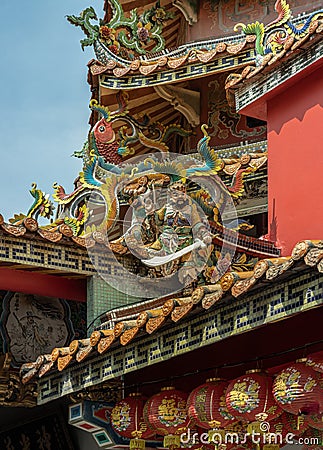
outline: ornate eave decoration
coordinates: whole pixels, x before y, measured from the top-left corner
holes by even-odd
[[[86,400],[96,402],[115,403],[121,400],[122,390],[122,383],[120,379],[115,379],[117,380],[112,380],[99,386],[91,386],[75,393],[70,395],[69,397],[72,403],[77,403]]]
[[[270,54],[274,56],[279,52],[287,49],[291,47],[295,41],[298,43],[296,47],[300,46],[319,25],[319,19],[323,17],[323,9],[314,12],[310,14],[303,20],[301,24],[295,25],[292,20],[292,12],[289,5],[286,0],[277,0],[275,4],[275,9],[278,14],[277,18],[266,26],[262,23],[256,22],[246,25],[242,23],[238,23],[234,28],[235,31],[242,30],[243,34],[248,35],[255,36],[256,61],[255,62],[257,66],[261,65],[265,57]]]
[[[162,35],[163,23],[174,16],[160,5],[160,1],[156,2],[155,6],[145,10],[139,15],[136,8],[130,11],[126,17],[121,4],[118,0],[107,0],[112,10],[112,18],[107,22],[100,20],[98,25],[90,22],[98,19],[93,7],[86,8],[79,16],[72,15],[67,17],[67,21],[76,26],[80,26],[87,37],[81,40],[82,50],[86,46],[92,45],[96,46],[98,40],[104,48],[116,55],[119,55],[129,61],[140,55],[144,55],[148,52],[152,53],[162,51],[165,47],[165,41]]]
[[[80,152],[74,154],[83,159],[83,169],[76,181],[74,193],[66,193],[63,187],[54,183],[54,198],[58,205],[56,219],[52,220],[54,207],[46,195],[33,183],[31,193],[35,200],[26,214],[16,214],[9,220],[10,224],[5,224],[2,218],[0,226],[10,232],[23,236],[27,230],[37,233],[53,242],[58,242],[64,237],[72,238],[89,248],[95,244],[97,232],[113,231],[119,212],[119,202],[117,193],[121,194],[122,189],[127,190],[127,185],[136,185],[140,179],[139,186],[142,192],[146,191],[150,184],[165,183],[167,170],[171,168],[174,178],[188,177],[192,175],[205,176],[217,174],[227,179],[226,184],[220,189],[226,189],[233,198],[243,195],[243,178],[265,165],[267,160],[266,153],[260,151],[234,158],[220,158],[215,150],[209,146],[210,137],[207,133],[206,126],[202,127],[204,136],[197,145],[200,160],[185,158],[177,162],[167,161],[169,151],[168,140],[174,135],[188,136],[192,132],[174,124],[165,127],[162,123],[151,122],[148,116],[137,119],[130,114],[127,95],[120,93],[116,95],[120,106],[114,112],[92,99],[89,107],[96,113],[101,115],[89,134],[88,139]],[[106,218],[108,230],[86,228],[89,218],[89,211],[86,203],[91,193],[96,193],[110,208]],[[140,163],[128,162],[128,157],[135,154],[138,143],[151,151],[164,155],[161,162],[160,158],[143,158]],[[176,100],[178,108],[184,109],[197,120],[195,108],[197,100],[191,91],[182,88],[180,92],[189,104],[181,104]],[[48,225],[38,226],[37,217],[42,216],[52,221]],[[139,194],[135,188],[127,200],[133,201],[132,197]],[[168,91],[162,95],[172,95]],[[142,185],[142,179],[148,180]]]
[[[161,98],[163,98],[169,102],[174,108],[182,113],[192,127],[197,127],[200,123],[200,93],[186,88],[175,87],[168,85],[162,86],[156,86],[155,90]]]
[[[240,111],[263,97],[264,93],[268,94],[283,83],[287,82],[305,69],[319,61],[323,55],[323,41],[317,41],[307,48],[304,48],[302,53],[297,52],[291,54],[293,57],[276,66],[275,69],[271,66],[264,67],[261,78],[253,77],[253,71],[250,78],[244,77],[247,71],[243,71],[239,82],[234,86],[230,88],[230,80],[227,85],[227,96],[231,103],[235,103],[236,111]],[[263,117],[266,118],[266,108],[263,108]]]
[[[212,39],[188,43],[171,50],[165,49],[157,54],[151,53],[144,55],[139,54],[134,59],[130,60],[114,53],[110,50],[98,39],[93,43],[97,60],[90,63],[89,68],[92,75],[101,75],[100,80],[102,87],[113,89],[128,89],[172,83],[213,74],[222,71],[227,71],[247,66],[241,76],[235,74],[228,79],[228,87],[233,86],[240,80],[256,74],[269,64],[279,60],[285,55],[305,45],[307,40],[322,32],[320,10],[312,14],[302,15],[292,20],[287,4],[280,1],[276,3],[279,18],[267,26],[258,22],[248,25],[238,24],[234,30],[242,29],[242,34],[230,36],[224,38]],[[256,67],[252,66],[253,62]]]
[[[131,305],[131,309],[122,308],[121,314],[110,313],[119,319],[102,325],[102,329],[93,332],[86,342],[74,341],[67,347],[53,350],[51,355],[43,355],[35,362],[23,365],[21,369],[22,381],[26,383],[38,378],[39,392],[38,403],[42,404],[54,399],[112,379],[121,375],[173,357],[216,342],[227,337],[248,331],[266,323],[272,323],[303,311],[322,305],[322,293],[319,287],[321,282],[323,241],[301,241],[294,248],[291,256],[282,258],[270,258],[259,261],[251,272],[244,273],[238,272],[227,274],[217,284],[197,287],[191,295],[184,297],[176,297],[166,300],[162,298]],[[219,302],[228,295],[231,300],[229,305]],[[315,266],[320,273],[312,273]],[[162,349],[159,344],[161,338],[164,343]],[[235,299],[233,308],[231,294]],[[172,326],[162,327],[166,322]],[[64,373],[54,372],[55,368]],[[52,362],[46,365],[45,359]],[[190,316],[191,310],[195,310],[194,314]]]
[[[266,25],[257,21],[246,25],[242,23],[237,24],[234,29],[236,31],[241,30],[244,35],[248,38],[254,37],[255,58],[254,63],[245,67],[241,73],[233,73],[228,76],[225,87],[227,91],[227,96],[230,104],[234,104],[233,90],[240,87],[241,83],[251,79],[262,72],[271,70],[284,60],[284,58],[290,58],[293,53],[300,49],[304,49],[309,46],[314,44],[314,41],[320,39],[323,31],[323,9],[304,15],[297,19],[292,20],[292,12],[289,5],[286,0],[276,0],[275,9],[278,15],[276,19],[270,23]]]

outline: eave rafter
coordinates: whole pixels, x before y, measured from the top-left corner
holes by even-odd
[[[160,97],[164,99],[170,103],[174,108],[182,113],[190,124],[194,127],[200,126],[200,93],[189,89],[180,87],[176,87],[169,85],[165,85],[163,86],[157,86],[154,88]]]

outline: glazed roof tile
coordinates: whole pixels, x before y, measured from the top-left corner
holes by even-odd
[[[41,377],[52,370],[63,370],[72,363],[81,363],[90,355],[106,353],[112,345],[120,345],[124,346],[131,342],[140,333],[154,334],[165,324],[169,326],[188,316],[192,311],[196,314],[201,311],[210,309],[220,301],[232,296],[236,298],[250,291],[257,284],[276,281],[282,275],[291,270],[304,270],[304,268],[315,268],[323,274],[323,240],[305,240],[297,243],[294,248],[291,255],[287,257],[271,258],[262,259],[256,263],[253,270],[248,272],[227,272],[217,283],[197,287],[190,295],[181,297],[162,298],[151,300],[110,311],[106,315],[106,320],[99,330],[93,331],[89,338],[80,340],[73,340],[68,347],[60,348],[54,348],[50,354],[40,355],[35,362],[26,363],[22,365],[20,371],[23,383],[28,383],[37,377]]]
[[[299,38],[292,34],[286,39],[279,51],[275,52],[271,52],[255,59],[254,64],[248,65],[239,73],[232,73],[228,76],[225,84],[225,88],[227,93],[227,98],[231,106],[235,104],[234,97],[234,91],[246,83],[251,82],[271,71],[275,70],[289,60],[308,48],[313,46],[317,42],[322,40],[323,29],[323,10],[321,10],[321,15],[322,17],[312,21],[306,31]]]
[[[103,62],[99,60],[91,60],[88,65],[92,75],[100,75],[104,73],[109,73],[118,78],[138,73],[145,76],[157,71],[174,70],[181,67],[200,62],[206,64],[216,59],[220,56],[222,57],[226,54],[231,55],[236,55],[249,48],[252,48],[255,36],[248,36],[241,41],[241,37],[232,36],[227,38],[225,42],[222,38],[200,42],[200,41],[190,43],[179,47],[166,54],[155,55],[151,58],[137,59],[127,64],[121,63],[114,59],[110,59]]]
[[[87,239],[82,237],[74,236],[71,227],[64,223],[51,230],[42,229],[35,218],[27,217],[19,225],[6,223],[3,217],[0,213],[0,230],[6,234],[16,237],[26,237],[32,239],[36,238],[53,243],[58,243],[68,245],[74,244],[84,248],[95,244],[95,240],[92,244],[91,236]]]
[[[3,218],[0,214],[0,237],[2,233],[18,238],[23,237],[32,240],[38,239],[44,242],[48,242],[59,245],[79,247],[85,251],[96,246],[96,250],[104,252],[104,248],[110,248],[116,254],[123,255],[129,253],[126,248],[119,245],[111,243],[111,238],[107,235],[100,231],[93,231],[87,235],[79,236],[74,236],[73,231],[70,226],[64,223],[51,229],[44,229],[40,227],[36,219],[29,217],[25,218],[19,226],[4,222]],[[239,250],[258,257],[259,258],[279,256],[281,250],[276,247],[273,242],[245,235],[233,230],[224,230],[221,225],[214,223],[210,223],[212,231],[214,232],[214,243],[223,244],[224,239],[229,242],[233,242]]]
[[[138,74],[146,76],[159,71],[171,71],[182,67],[201,63],[206,64],[226,55],[241,55],[248,50],[253,50],[257,39],[256,34],[240,35],[234,35],[220,38],[203,40],[186,43],[171,50],[167,49],[164,51],[136,59],[132,61],[120,60],[111,52],[107,52],[103,45],[100,53],[97,52],[97,60],[92,59],[88,64],[89,69],[92,75],[110,74],[117,78]],[[232,88],[245,79],[249,79],[269,67],[280,63],[297,51],[305,48],[315,40],[320,39],[323,29],[323,19],[319,18],[310,23],[306,31],[299,36],[289,35],[279,51],[275,51],[264,56],[261,62],[255,57],[254,64],[245,63],[246,67],[240,74],[232,74],[227,81],[227,89]],[[311,17],[311,14],[303,14],[293,20],[293,24],[296,28],[306,20]],[[233,68],[229,67],[228,71]]]

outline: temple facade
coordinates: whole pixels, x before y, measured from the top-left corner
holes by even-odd
[[[56,183],[51,200],[34,182],[30,191],[33,201],[29,209],[8,219],[0,216],[1,376],[1,449],[92,449],[98,448],[233,449],[323,448],[323,399],[322,280],[323,264],[321,123],[323,118],[322,61],[323,12],[320,1],[304,1],[166,0],[154,2],[106,0],[101,15],[91,7],[66,18],[80,34],[81,47],[93,46],[93,59],[87,64],[90,93],[90,128],[82,148],[73,155],[80,160],[80,171],[75,177],[73,193]]]

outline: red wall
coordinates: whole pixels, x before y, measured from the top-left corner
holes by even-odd
[[[323,239],[323,148],[323,66],[308,76],[298,81],[292,86],[267,102],[268,149],[269,153],[268,170],[268,209],[269,232],[272,239],[276,236],[278,245],[282,245],[282,255],[289,255],[295,243],[304,239]]]

